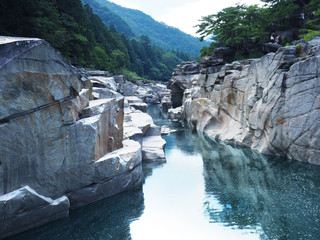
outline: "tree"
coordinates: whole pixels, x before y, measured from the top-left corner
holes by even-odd
[[[212,36],[214,43],[222,44],[225,46],[233,48],[237,51],[244,48],[244,54],[248,54],[252,52],[256,44],[260,42],[264,42],[268,33],[265,30],[265,26],[267,22],[264,16],[265,16],[266,10],[255,5],[247,7],[246,5],[236,5],[238,6],[226,8],[216,14],[207,16],[202,18],[201,24],[197,25],[200,29],[196,32],[201,34],[201,39],[208,36]]]
[[[306,22],[304,27],[300,32],[302,33],[301,37],[302,37],[307,41],[311,40],[312,39],[316,36],[320,34],[320,0],[311,0],[308,5],[307,3],[306,10]]]
[[[94,14],[92,8],[86,4],[83,6],[80,0],[0,0],[0,35],[32,37],[38,37],[46,40],[58,50],[75,65],[78,66],[107,70],[114,74],[124,73],[130,75],[133,80],[139,77],[150,78],[158,80],[168,80],[174,68],[166,59],[161,57],[168,51],[154,45],[148,36],[142,36],[137,40],[133,39],[131,40],[123,34],[119,34],[114,26],[107,28],[98,15]]]

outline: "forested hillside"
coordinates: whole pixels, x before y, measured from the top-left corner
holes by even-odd
[[[90,6],[86,5],[83,6],[81,0],[0,0],[0,35],[31,37],[35,37],[44,39],[50,43],[75,65],[84,67],[104,70],[108,70],[114,74],[124,74],[130,79],[141,77],[149,79],[165,81],[169,79],[175,66],[183,60],[189,60],[187,55],[183,53],[174,51],[168,51],[154,45],[150,40],[148,36],[143,35],[136,39],[129,39],[129,37],[123,34],[119,34],[114,27],[107,28],[98,15],[94,14]],[[129,27],[124,24],[124,28]]]
[[[213,42],[209,48],[201,49],[202,55],[210,55],[215,48],[221,46],[230,47],[235,53],[235,59],[252,57],[256,57],[264,54],[262,45],[271,41],[275,41],[283,45],[289,44],[293,40],[303,38],[307,41],[319,34],[320,34],[320,0],[261,0],[266,3],[262,8],[256,5],[249,6],[237,4],[239,5],[226,8],[216,14],[209,15],[202,18],[201,22],[198,26],[198,31],[202,36],[202,38],[210,36],[212,37]],[[279,36],[279,41],[270,38],[273,32],[275,36]]]
[[[143,35],[147,35],[151,40],[155,44],[169,50],[175,49],[181,52],[188,52],[197,56],[198,56],[201,48],[205,46],[210,45],[206,42],[199,42],[199,39],[183,32],[178,29],[156,21],[150,16],[140,11],[122,7],[106,0],[82,0],[83,2],[88,4],[92,7],[94,12],[100,16],[104,23],[108,26],[113,23],[115,27],[119,32],[123,32],[128,35],[130,33],[125,29],[123,29],[123,21],[116,22],[112,21],[112,16],[106,13],[110,11],[110,10],[117,15],[126,22],[137,36]]]

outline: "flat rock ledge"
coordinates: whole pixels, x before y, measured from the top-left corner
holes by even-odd
[[[165,156],[164,149],[166,142],[161,136],[149,136],[143,138],[142,149],[142,157],[145,162],[153,162],[162,163],[166,162]]]
[[[69,214],[69,210],[70,204],[68,198],[65,196],[59,198],[55,200],[41,195],[28,186],[26,186],[4,195],[0,196],[0,239],[5,238],[20,233],[61,218],[67,217]]]
[[[134,98],[126,98],[125,102],[126,104],[125,110],[124,125],[124,138],[134,140],[140,143],[142,148],[142,161],[147,162],[162,163],[166,162],[164,149],[166,142],[161,136],[161,129],[159,126],[155,125],[150,115],[134,108],[130,103]]]
[[[87,205],[88,204],[111,196],[130,189],[137,188],[141,185],[142,173],[142,164],[141,166],[142,158],[141,146],[137,141],[129,140],[123,140],[123,148],[121,148],[112,152],[108,153],[94,163],[95,179],[96,183],[90,185],[74,191],[67,195],[70,200],[72,209]],[[113,177],[105,178],[106,175]]]

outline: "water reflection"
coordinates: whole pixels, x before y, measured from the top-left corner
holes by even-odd
[[[138,190],[134,190],[124,193],[119,194],[115,196],[89,205],[72,211],[71,212],[69,217],[43,226],[11,238],[10,240],[67,240],[71,239],[84,240],[96,240],[100,239],[107,240],[111,239],[118,240],[131,240],[130,227],[130,222],[140,217],[144,209],[144,199],[142,189]]]
[[[320,240],[320,167],[276,157],[265,156],[246,148],[237,147],[211,140],[202,135],[187,129],[183,129],[180,123],[169,122],[156,106],[151,106],[148,111],[152,114],[155,123],[159,125],[166,125],[179,131],[164,137],[167,142],[166,149],[167,163],[162,165],[144,164],[143,169],[146,179],[142,190],[132,191],[109,198],[71,212],[70,217],[44,226],[12,238],[9,240],[72,239],[85,240],[90,239],[145,240],[174,240],[179,239],[220,240],[242,239],[283,240],[287,239],[294,240]]]
[[[202,134],[196,136],[189,132],[189,137],[193,137],[194,149],[203,155],[205,188],[207,197],[204,203],[206,213],[212,222],[222,222],[229,226],[235,226],[239,228],[253,228],[260,225],[268,239],[319,239],[320,235],[320,209],[319,205],[320,195],[320,167],[295,161],[291,161],[278,157],[265,156],[246,148],[236,147],[206,139]]]

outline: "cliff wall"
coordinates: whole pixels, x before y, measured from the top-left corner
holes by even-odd
[[[319,156],[320,152],[320,70],[320,40],[318,38],[307,44],[302,45],[305,53],[301,56],[295,46],[281,48],[275,53],[270,53],[260,59],[246,60],[229,64],[224,64],[223,55],[215,55],[203,59],[198,67],[193,63],[188,63],[178,66],[173,75],[170,84],[173,89],[181,89],[184,98],[180,99],[183,109],[185,118],[191,126],[213,138],[236,143],[250,147],[266,154],[284,156],[289,158],[316,164],[320,164]],[[193,71],[182,71],[192,64],[194,69],[199,68],[198,73]]]
[[[44,40],[6,37],[0,37],[0,224],[0,239],[68,215],[69,207],[75,208],[141,185],[142,177],[141,163],[142,159],[141,145],[137,142],[128,139],[123,141],[124,98],[119,94],[111,98],[94,99],[92,82],[85,76],[80,73]]]

